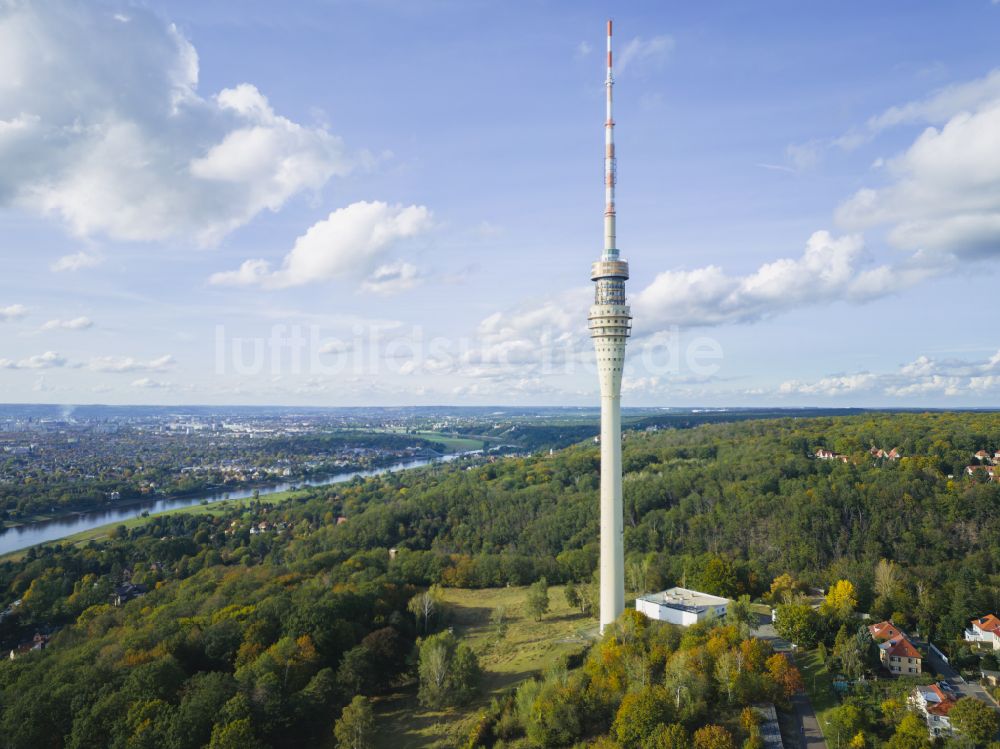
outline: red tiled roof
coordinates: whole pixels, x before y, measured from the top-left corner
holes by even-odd
[[[919,652],[908,639],[906,633],[895,627],[889,620],[868,626],[873,639],[881,643],[880,647],[889,655],[893,656],[913,658],[922,658]]]
[[[1000,635],[1000,620],[994,614],[989,614],[981,618],[972,620],[973,625],[984,631],[994,632]]]
[[[874,640],[883,641],[904,635],[900,630],[898,630],[889,620],[868,626]]]
[[[919,652],[909,641],[904,635],[900,637],[888,640],[883,647],[888,655],[892,656],[914,658],[920,659],[922,657]]]
[[[940,700],[936,703],[928,701],[926,709],[929,714],[946,716],[956,704],[954,699],[935,684],[936,685],[930,685],[929,690],[934,692]]]

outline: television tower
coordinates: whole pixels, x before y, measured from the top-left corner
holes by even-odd
[[[588,317],[591,336],[594,341],[601,393],[600,546],[600,593],[599,618],[601,632],[624,611],[624,574],[621,427],[620,402],[621,384],[626,342],[631,330],[631,313],[625,295],[625,282],[629,276],[628,263],[620,258],[616,243],[616,217],[615,202],[616,162],[614,146],[614,122],[612,114],[612,93],[614,81],[612,71],[612,23],[609,19],[607,26],[607,62],[606,89],[604,249],[600,260],[592,264],[591,278],[595,283],[595,300]]]

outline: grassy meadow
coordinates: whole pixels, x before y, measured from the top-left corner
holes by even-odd
[[[484,673],[481,692],[467,705],[459,709],[431,710],[423,708],[417,700],[415,684],[378,702],[376,715],[378,730],[376,745],[379,749],[399,749],[403,747],[442,749],[460,743],[471,730],[481,709],[497,694],[555,663],[564,656],[580,652],[597,636],[597,620],[566,605],[562,586],[549,587],[550,610],[539,623],[525,613],[527,587],[515,587],[473,590],[463,589],[443,589],[444,598],[450,609],[450,622],[456,634],[475,650]],[[491,620],[493,611],[500,607],[504,607],[508,623],[507,632],[500,638]]]

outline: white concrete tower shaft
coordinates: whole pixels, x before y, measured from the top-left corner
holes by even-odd
[[[624,611],[624,568],[620,394],[626,342],[631,330],[631,313],[625,295],[625,282],[629,276],[628,263],[620,258],[616,243],[616,208],[615,203],[616,163],[612,106],[613,75],[612,70],[612,22],[608,20],[606,93],[604,249],[600,260],[592,265],[591,278],[595,283],[595,300],[589,315],[589,328],[594,341],[601,394],[600,577],[600,607],[599,617],[601,632]]]

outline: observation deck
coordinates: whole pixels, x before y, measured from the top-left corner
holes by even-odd
[[[629,270],[627,261],[621,260],[603,260],[592,263],[591,280],[596,281],[603,279],[616,279],[627,280],[629,277]]]

